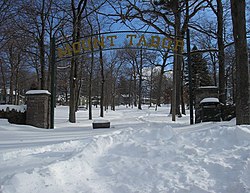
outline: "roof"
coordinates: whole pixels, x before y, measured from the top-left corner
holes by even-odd
[[[214,97],[208,97],[210,98],[206,98],[202,99],[200,103],[219,103],[219,99]]]
[[[216,86],[201,86],[197,88],[201,89],[218,89],[218,87]]]
[[[41,94],[45,94],[50,95],[51,93],[47,90],[30,90],[25,93],[27,95],[32,95]]]

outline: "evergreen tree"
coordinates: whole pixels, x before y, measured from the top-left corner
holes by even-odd
[[[191,56],[192,75],[192,80],[193,94],[195,95],[197,89],[201,86],[208,86],[212,84],[212,80],[210,75],[209,72],[207,62],[205,58],[204,59],[202,53],[196,52],[197,50],[198,52],[198,48],[195,46],[191,49],[193,50],[191,51],[196,53],[192,53]],[[185,85],[189,85],[188,74],[188,67],[186,63],[185,67],[184,72]],[[194,98],[195,100],[195,97]]]
[[[211,77],[209,74],[207,63],[206,59],[204,59],[202,53],[197,53],[199,52],[192,54],[191,55],[192,75],[192,81],[194,89],[196,89],[201,86],[207,86],[211,85],[212,82]],[[196,51],[198,50],[196,46],[194,46],[192,50],[192,51]]]

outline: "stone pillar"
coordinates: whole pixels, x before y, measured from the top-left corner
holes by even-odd
[[[52,95],[46,90],[30,90],[26,92],[27,103],[26,120],[26,124],[41,128],[50,128],[50,103],[51,99],[50,95]]]

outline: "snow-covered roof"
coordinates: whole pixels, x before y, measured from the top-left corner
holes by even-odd
[[[131,96],[128,94],[121,94],[121,96],[125,98]]]
[[[26,95],[30,95],[43,94],[51,95],[51,93],[47,90],[30,90],[26,92]]]
[[[206,98],[202,99],[200,103],[219,103],[219,99],[214,97],[208,97],[210,98]]]
[[[216,86],[202,86],[198,88],[203,89],[207,89],[205,88],[209,89],[214,88],[214,89],[218,89],[218,87]]]

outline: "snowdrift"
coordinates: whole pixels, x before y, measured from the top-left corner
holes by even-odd
[[[112,129],[108,132],[85,138],[43,145],[37,144],[37,146],[10,149],[0,151],[0,173],[1,193],[74,193],[158,193],[175,192],[182,193],[187,192],[198,193],[209,192],[213,193],[224,192],[241,193],[250,192],[250,126],[235,126],[231,123],[204,123],[192,126],[183,125],[181,126],[168,124],[158,117],[162,116],[145,113],[137,117],[138,124],[132,124],[126,128]]]

